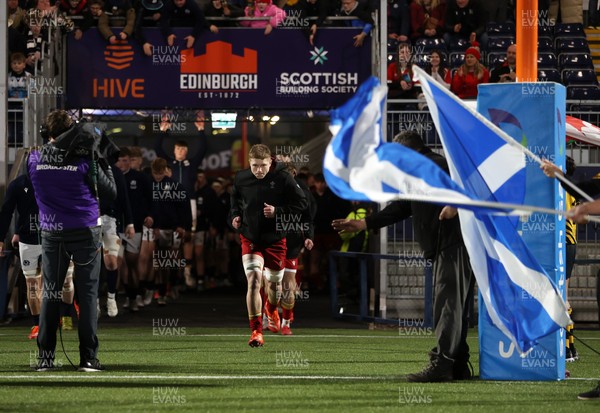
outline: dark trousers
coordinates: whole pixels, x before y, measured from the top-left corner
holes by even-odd
[[[466,341],[468,329],[467,309],[468,305],[468,295],[473,286],[474,278],[470,264],[467,251],[464,245],[457,245],[446,249],[439,253],[434,262],[433,269],[435,280],[434,313],[434,324],[437,341],[437,353],[454,360],[468,360],[469,348]]]
[[[97,303],[101,258],[100,250],[101,246],[101,227],[55,232],[42,231],[42,252],[43,292],[38,339],[39,357],[43,359],[54,359],[56,344],[56,336],[60,318],[60,305],[62,301],[62,289],[70,259],[75,264],[74,277],[75,290],[80,310],[78,329],[78,333],[80,345],[80,361],[95,359],[98,351],[98,340],[96,335],[97,325]]]

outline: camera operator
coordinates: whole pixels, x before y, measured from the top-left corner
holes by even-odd
[[[42,244],[43,294],[38,341],[38,360],[37,371],[46,371],[54,368],[56,337],[60,314],[61,290],[70,260],[75,264],[75,289],[80,308],[80,314],[78,330],[80,354],[79,371],[91,372],[105,370],[97,358],[98,344],[96,307],[100,269],[101,228],[99,218],[99,198],[113,200],[116,196],[116,186],[112,173],[105,160],[101,159],[95,147],[100,144],[101,132],[90,124],[85,126],[75,125],[64,110],[55,110],[47,116],[45,124],[50,142],[32,150],[27,162],[27,169],[31,179],[39,209]]]

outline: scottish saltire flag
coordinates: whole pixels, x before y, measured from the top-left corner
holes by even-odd
[[[523,353],[531,349],[538,339],[570,323],[566,305],[555,285],[531,253],[516,230],[514,221],[508,216],[486,214],[474,209],[461,209],[460,214],[461,229],[480,291],[492,321]],[[475,198],[499,202],[522,203],[524,198],[525,178],[525,159],[518,143],[482,116],[470,109],[462,102],[419,68],[415,68],[446,155],[452,179]]]
[[[482,204],[473,199],[433,162],[416,152],[399,144],[393,143],[384,143],[382,137],[382,116],[387,94],[387,87],[381,85],[377,78],[371,77],[361,85],[354,96],[341,107],[331,112],[330,130],[334,136],[327,148],[324,160],[324,175],[329,187],[341,198],[352,200],[383,202],[401,199],[410,200],[418,200],[469,207]]]

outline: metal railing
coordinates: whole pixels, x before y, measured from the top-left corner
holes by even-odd
[[[431,265],[422,265],[422,256],[416,255],[397,255],[332,251],[329,253],[330,291],[330,303],[331,313],[333,317],[389,324],[398,324],[401,319],[422,319],[422,327],[433,327],[433,275]],[[409,292],[400,285],[409,280],[401,274],[388,271],[390,278],[390,283],[386,285],[378,285],[378,278],[372,269],[377,261],[386,261],[388,265],[394,265],[399,268],[403,262],[416,269],[414,278],[422,281],[419,287],[414,288]],[[387,292],[387,300],[414,300],[420,310],[409,309],[403,314],[398,313],[398,318],[390,317],[385,309],[386,303],[376,302],[382,298],[380,292],[384,288]],[[344,277],[351,277],[356,278],[357,275],[359,288],[348,297],[348,289],[344,287]],[[345,301],[355,301],[349,306]],[[354,285],[355,280],[351,280],[350,285]],[[396,279],[398,286],[392,285]],[[412,317],[405,317],[408,313]],[[382,267],[387,264],[381,263]]]

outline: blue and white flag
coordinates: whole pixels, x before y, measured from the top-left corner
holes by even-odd
[[[532,348],[538,339],[570,323],[566,305],[557,287],[531,253],[516,230],[514,221],[506,216],[496,216],[464,209],[459,212],[463,237],[478,284],[492,322],[524,352]],[[415,68],[433,120],[443,145],[452,179],[477,198],[492,201],[515,203],[522,203],[525,195],[525,159],[521,145],[482,116],[465,105],[462,101],[439,84],[422,70]]]
[[[499,201],[522,204],[525,158],[518,146],[503,140],[479,117],[454,99],[447,100],[449,93],[438,88],[433,79],[419,72],[422,86],[435,122],[443,142],[453,182],[437,165],[414,151],[397,144],[383,143],[381,131],[382,113],[387,91],[374,77],[365,82],[350,101],[332,113],[331,130],[334,136],[327,149],[324,164],[324,174],[329,185],[338,195],[347,199],[368,200],[379,202],[400,199],[413,199],[467,207],[460,211],[462,231],[482,296],[494,324],[509,337],[522,352],[529,351],[538,339],[570,323],[565,304],[556,287],[531,254],[516,231],[513,221],[508,216],[489,216],[489,210],[476,206]],[[461,141],[464,135],[477,141]],[[535,299],[525,300],[520,299],[526,294]],[[458,105],[461,109],[448,108],[449,105]],[[445,103],[437,105],[437,99]]]
[[[447,204],[467,206],[485,204],[473,199],[431,160],[412,150],[396,143],[384,143],[382,139],[382,112],[386,101],[387,87],[380,84],[378,78],[370,77],[359,88],[354,96],[340,108],[331,111],[330,130],[334,136],[326,150],[324,161],[324,175],[329,187],[340,197],[351,200],[385,202],[396,200],[419,200]]]

